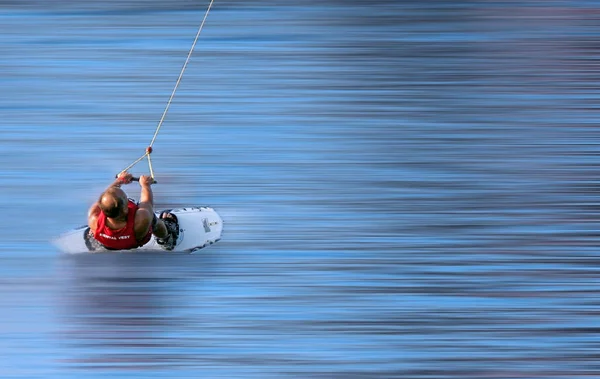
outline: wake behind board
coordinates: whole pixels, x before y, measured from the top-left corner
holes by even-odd
[[[192,252],[210,245],[220,240],[223,227],[222,219],[211,207],[186,207],[169,210],[177,216],[180,231],[176,246],[173,251],[178,252]],[[53,241],[54,245],[60,250],[65,253],[73,254],[77,253],[109,251],[103,248],[98,249],[94,240],[89,238],[89,227],[86,225],[66,232]],[[136,249],[130,250],[124,250],[134,252],[139,250],[150,251],[166,251],[163,247],[157,244],[153,236],[148,243]],[[157,217],[163,212],[158,210],[156,213]]]

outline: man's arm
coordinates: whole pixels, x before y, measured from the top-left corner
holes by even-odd
[[[117,177],[114,182],[109,185],[104,192],[105,192],[111,188],[114,187],[120,188],[122,186],[120,185],[129,184],[132,182],[133,175],[127,172],[121,172]]]
[[[154,182],[154,179],[149,176],[141,175],[139,181],[141,188],[141,192],[140,199],[138,205],[139,208],[147,209],[149,212],[153,212],[153,205],[154,207],[153,198],[153,193],[150,185]]]
[[[136,213],[134,230],[138,241],[145,237],[150,227],[154,216],[153,209],[153,193],[150,185],[155,181],[152,177],[143,175],[138,179],[141,187],[141,192],[140,199],[138,203],[138,209]]]
[[[96,231],[98,217],[101,211],[99,206],[98,203],[94,203],[90,208],[88,212],[88,225],[93,233],[94,232]]]

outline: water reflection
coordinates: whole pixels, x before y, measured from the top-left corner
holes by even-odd
[[[185,318],[187,307],[201,308],[202,304],[195,304],[187,297],[190,272],[178,261],[182,258],[176,254],[107,254],[70,256],[61,258],[61,295],[62,341],[70,356],[62,361],[70,367],[107,370],[121,367],[141,369],[154,369],[182,364],[187,358],[185,337],[178,339],[182,326],[191,327],[202,320]],[[202,293],[200,277],[195,279],[195,293]],[[197,257],[194,264],[202,265],[207,260]]]

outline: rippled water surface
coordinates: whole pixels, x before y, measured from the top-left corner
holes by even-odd
[[[0,2],[0,210],[0,378],[561,378],[600,378],[598,211],[598,49],[600,5],[592,1],[459,2],[435,1],[216,1],[154,147],[153,163],[159,183],[154,187],[157,206],[210,205],[224,218],[225,231],[221,242],[194,254],[101,254],[61,255],[50,242],[58,234],[84,223],[88,207],[116,173],[142,154],[150,142],[208,3],[187,1]],[[132,172],[144,174],[149,168],[142,162]],[[138,198],[140,188],[130,185],[129,195]]]

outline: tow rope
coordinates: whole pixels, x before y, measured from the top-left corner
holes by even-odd
[[[169,98],[166,106],[159,121],[152,139],[144,154],[128,166],[119,172],[118,176],[133,167],[143,159],[147,157],[151,177],[154,179],[154,173],[150,156],[153,151],[153,145],[156,139],[177,90],[195,47],[208,15],[211,9],[214,0],[211,0],[205,13],[194,40],[177,80],[173,90]]]

